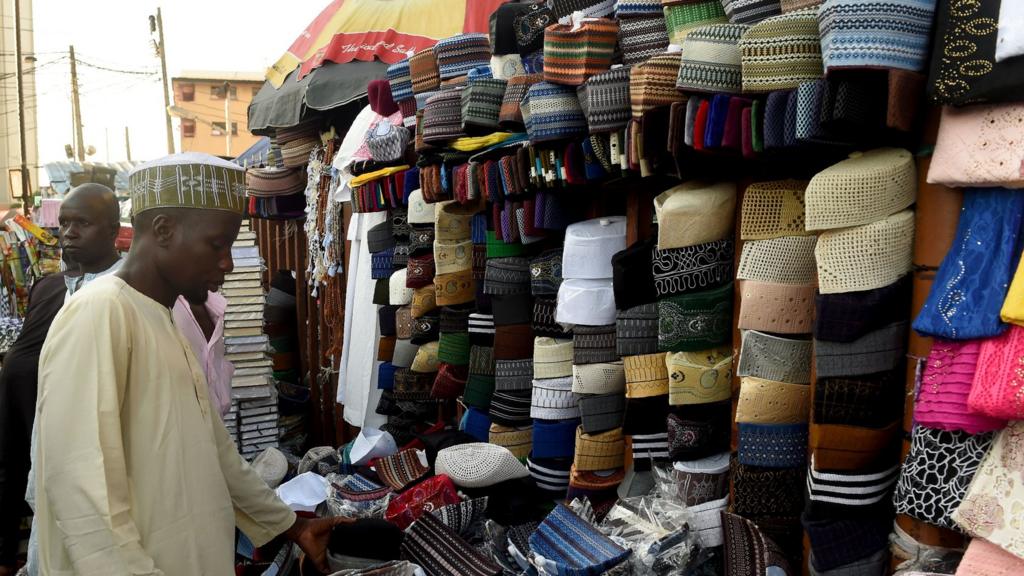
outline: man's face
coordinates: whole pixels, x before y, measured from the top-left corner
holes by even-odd
[[[85,266],[99,262],[111,254],[118,227],[108,220],[106,207],[98,198],[86,198],[70,198],[61,204],[58,219],[60,230],[61,247],[69,260]]]
[[[165,252],[168,281],[190,302],[205,302],[209,291],[217,291],[233,268],[231,248],[238,234],[242,216],[230,212],[209,210],[188,210],[188,214],[177,223],[175,237]]]

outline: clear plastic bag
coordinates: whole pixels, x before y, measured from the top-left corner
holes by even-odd
[[[381,498],[375,500],[357,501],[348,500],[340,495],[338,488],[349,475],[331,473],[326,476],[329,486],[329,492],[327,500],[321,506],[320,515],[329,517],[342,516],[353,518],[383,518],[391,497],[390,493]]]

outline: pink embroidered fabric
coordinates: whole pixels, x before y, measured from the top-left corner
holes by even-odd
[[[927,177],[929,183],[955,186],[1024,188],[1024,161],[1024,103],[1009,104],[981,105],[958,108],[946,106],[942,112],[937,141]]]
[[[957,569],[956,576],[1012,576],[1024,574],[1024,560],[1000,547],[981,538],[973,538],[970,543],[962,560]]]
[[[1011,325],[1009,330],[999,336],[982,341],[978,358],[978,370],[974,378],[968,402],[969,409],[974,413],[1007,420],[1024,420],[1024,327]]]
[[[922,376],[914,413],[915,422],[926,427],[952,431],[962,431],[975,434],[996,430],[1006,426],[1002,420],[971,412],[968,408],[968,399],[979,363],[980,340],[961,341],[950,341],[935,339]]]

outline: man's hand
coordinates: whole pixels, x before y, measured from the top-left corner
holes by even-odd
[[[324,573],[328,572],[327,557],[327,546],[331,532],[334,526],[354,522],[352,518],[342,517],[322,518],[310,519],[297,516],[295,523],[284,535],[297,544],[320,572]]]

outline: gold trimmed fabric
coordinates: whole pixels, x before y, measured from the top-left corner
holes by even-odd
[[[669,381],[669,405],[703,404],[724,401],[731,397],[733,355],[730,345],[701,351],[670,353],[666,355],[666,364]]]
[[[626,382],[626,398],[642,398],[667,395],[669,391],[669,384],[667,366],[664,353],[651,354],[623,357]]]

